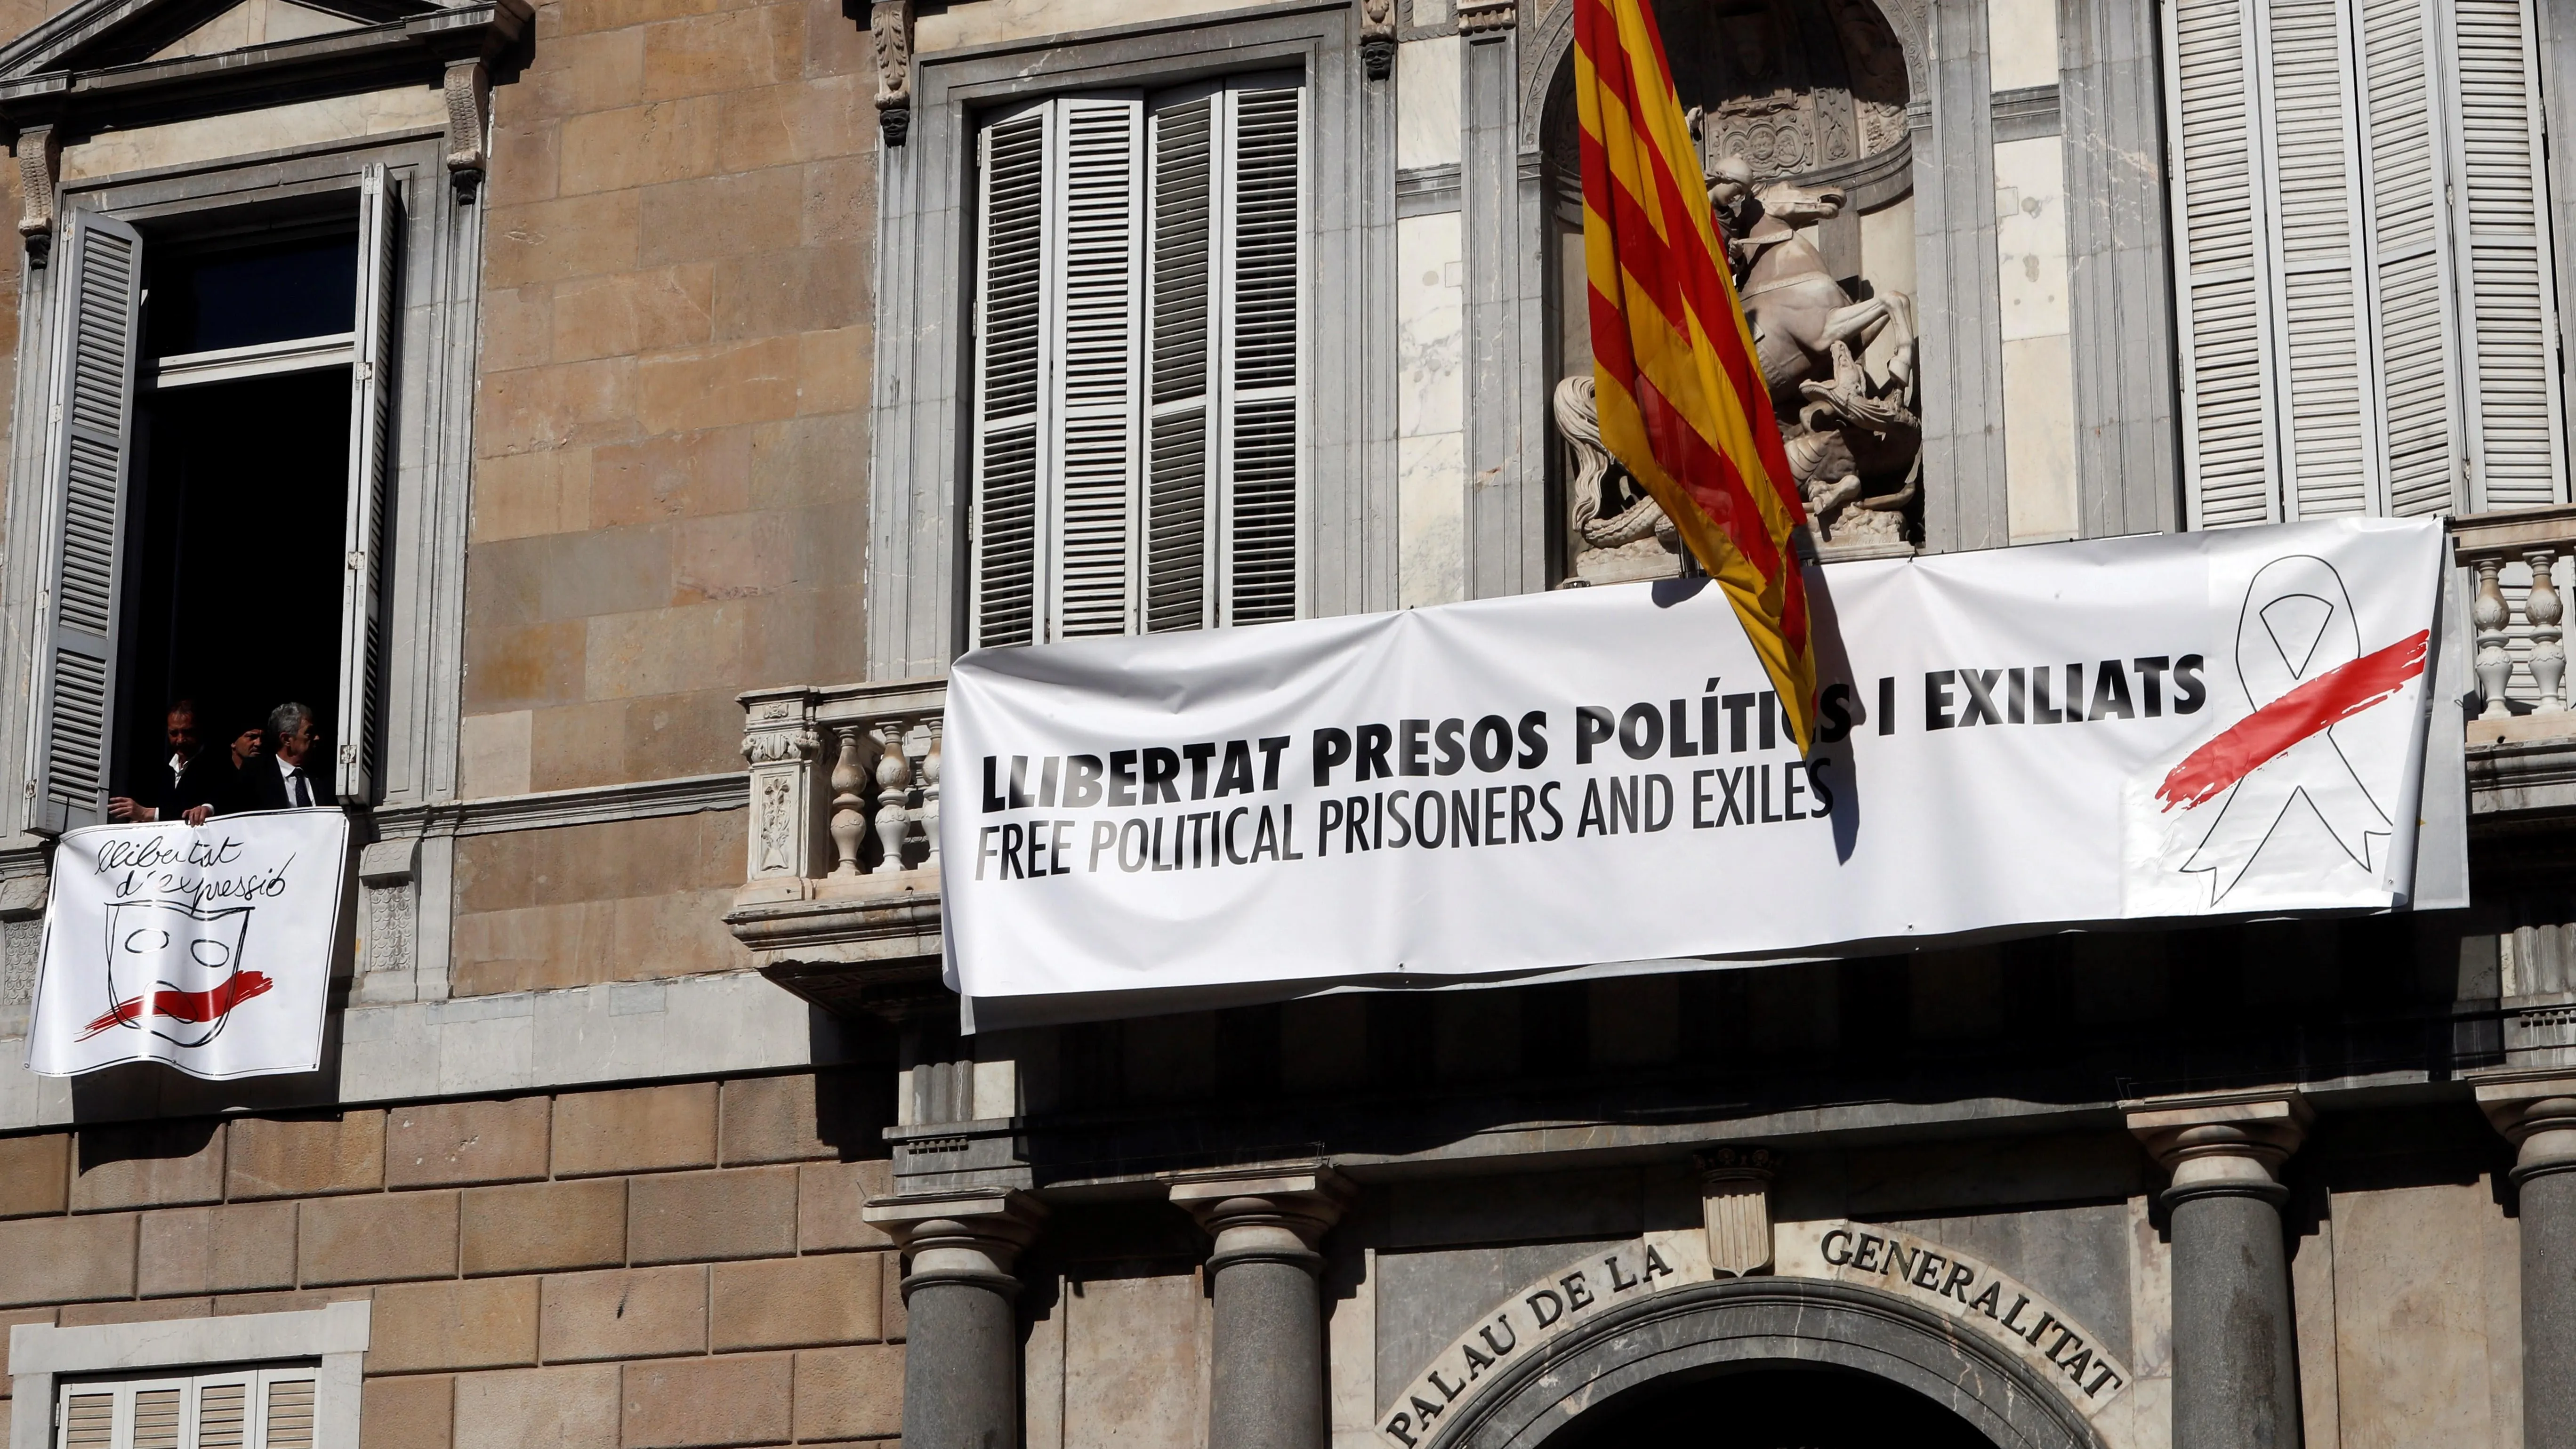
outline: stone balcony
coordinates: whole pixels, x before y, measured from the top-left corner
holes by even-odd
[[[917,995],[938,981],[940,950],[940,742],[946,682],[942,678],[822,687],[790,686],[742,694],[750,800],[746,879],[725,919],[771,980],[826,1009],[844,1011]]]
[[[771,689],[742,694],[751,800],[746,879],[725,919],[772,980],[828,1010],[894,1010],[936,988],[941,952],[939,821],[944,678]],[[2480,882],[2518,874],[2517,864],[2569,856],[2576,839],[2576,710],[2570,709],[2562,624],[2568,570],[2576,569],[2576,506],[2459,517],[2451,525],[2460,599],[2467,603],[2451,659],[2469,658],[2470,668],[2446,667],[2436,689],[2462,702],[2470,826],[2480,841]],[[2542,1032],[2576,1050],[2576,1003]]]

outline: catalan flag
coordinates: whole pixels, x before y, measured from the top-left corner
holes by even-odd
[[[1791,537],[1806,517],[1755,357],[1754,343],[1714,219],[1653,14],[1642,0],[1576,0],[1576,92],[1580,123],[1588,300],[1603,442],[1657,500],[1708,573],[1723,588],[1772,681],[1802,751],[1812,739],[1816,673],[1807,602]]]

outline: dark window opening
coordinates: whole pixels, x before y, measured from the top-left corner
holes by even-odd
[[[147,780],[166,762],[165,712],[172,701],[194,700],[202,749],[220,752],[240,729],[259,724],[274,705],[292,700],[314,708],[326,758],[339,722],[330,718],[338,693],[350,379],[344,366],[146,394],[128,566],[128,608],[120,698],[132,704],[121,717],[127,744],[114,794],[133,794],[126,782]]]
[[[110,793],[153,801],[165,781],[167,712],[177,701],[192,701],[201,751],[218,764],[239,732],[261,726],[274,706],[293,700],[311,707],[321,739],[312,757],[327,792],[329,760],[344,723],[332,717],[340,698],[353,358],[358,251],[354,234],[337,229],[283,240],[160,249],[148,260],[128,500]],[[299,342],[219,368],[163,367],[170,359]],[[247,797],[224,790],[222,802],[239,806]]]
[[[353,329],[358,258],[355,236],[345,232],[280,242],[201,249],[153,258],[148,283],[146,357],[163,358],[346,333]]]

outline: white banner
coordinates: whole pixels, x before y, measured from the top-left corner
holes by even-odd
[[[1838,564],[1811,571],[1825,678],[1822,738],[1803,761],[1786,736],[1769,686],[1720,592],[1683,583],[1589,589],[1252,628],[973,652],[953,667],[943,746],[942,870],[950,984],[971,1000],[1391,977],[1489,976],[1609,962],[1884,952],[1966,937],[2147,919],[2405,908],[2411,889],[2444,532],[2439,522],[2354,520]]]
[[[318,1070],[321,1063],[326,1001],[338,945],[350,823],[336,808],[222,815],[195,829],[179,822],[89,827],[64,834],[55,849],[27,1064],[38,1075],[69,1076],[124,1062],[159,1060],[195,1077],[217,1079]]]

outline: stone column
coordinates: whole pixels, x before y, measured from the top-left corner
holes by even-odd
[[[1008,1449],[1019,1442],[1021,1370],[1015,1303],[1020,1284],[1011,1270],[1046,1214],[1042,1205],[1023,1191],[988,1191],[945,1196],[880,1199],[867,1205],[864,1217],[898,1237],[909,1269],[901,1284],[908,1322],[902,1442],[924,1449]]]
[[[2517,1147],[2517,1160],[2511,1174],[2519,1196],[2523,1362],[2524,1442],[2529,1445],[2576,1445],[2576,1376],[2567,1371],[2576,1360],[2576,1074],[2549,1078],[2481,1082],[2476,1097],[2492,1123]]]
[[[1209,1259],[1213,1320],[1209,1449],[1325,1449],[1328,1436],[1318,1244],[1352,1194],[1346,1181],[1327,1167],[1308,1170],[1185,1180],[1172,1186],[1171,1199],[1196,1217],[1216,1240]]]
[[[2299,1144],[2313,1115],[2301,1097],[2294,1093],[2169,1099],[2128,1103],[2127,1124],[2172,1177],[2162,1199],[2170,1211],[2174,1449],[2295,1449],[2300,1441],[2295,1329],[2281,1211],[2288,1194],[2277,1171]]]

